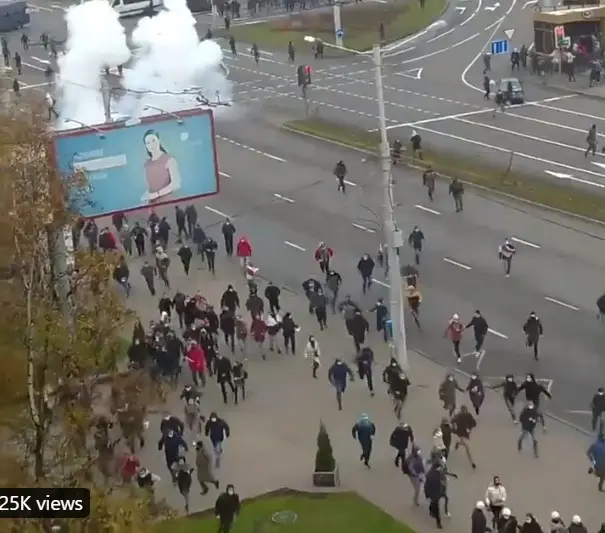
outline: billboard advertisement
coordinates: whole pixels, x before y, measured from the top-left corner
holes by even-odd
[[[162,115],[144,118],[131,125],[126,122],[111,125],[58,132],[55,138],[54,151],[57,167],[62,175],[70,175],[79,169],[86,173],[90,190],[89,203],[81,208],[82,215],[88,217],[102,216],[117,212],[124,212],[188,200],[218,192],[218,174],[212,112],[208,110],[193,110],[170,115]]]

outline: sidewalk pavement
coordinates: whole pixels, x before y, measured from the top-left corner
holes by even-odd
[[[204,415],[214,410],[230,424],[232,436],[225,445],[224,463],[217,473],[222,485],[233,482],[241,497],[249,497],[280,487],[311,490],[317,432],[320,418],[326,423],[340,470],[342,488],[355,490],[419,532],[434,528],[425,504],[418,509],[413,506],[410,482],[393,463],[395,454],[388,444],[390,433],[396,424],[384,386],[380,381],[381,368],[374,370],[377,394],[371,399],[364,383],[357,380],[345,392],[343,412],[338,412],[334,393],[327,380],[327,369],[336,356],[349,361],[353,369],[353,343],[346,335],[342,317],[328,316],[328,330],[320,332],[304,298],[282,289],[282,313],[290,311],[301,328],[297,338],[297,356],[269,353],[265,362],[253,347],[247,354],[249,396],[246,401],[237,406],[223,404],[219,389],[212,380],[207,384],[202,401]],[[551,512],[557,509],[568,523],[573,514],[579,514],[591,532],[605,520],[602,493],[597,492],[595,479],[587,474],[588,462],[584,452],[590,443],[585,436],[555,421],[549,422],[548,433],[539,436],[541,457],[534,460],[528,443],[520,455],[515,448],[519,430],[512,423],[500,396],[489,391],[471,444],[478,470],[473,472],[462,451],[453,453],[448,466],[460,477],[450,482],[451,518],[444,524],[447,529],[461,532],[470,530],[469,517],[476,501],[484,498],[485,490],[494,475],[499,475],[508,491],[510,509],[520,518],[531,510],[545,527]],[[437,389],[447,370],[416,353],[409,352],[410,374],[413,385],[404,413],[405,420],[411,425],[426,456],[431,448],[431,432],[445,414],[438,400]],[[172,292],[178,288],[188,292],[200,291],[216,306],[228,283],[234,283],[243,305],[248,293],[239,267],[221,254],[217,259],[217,278],[198,268],[199,259],[194,257],[191,277],[187,280],[174,253],[171,269]],[[149,443],[140,456],[142,464],[160,475],[158,493],[179,511],[183,509],[180,497],[170,481],[162,455],[155,447],[155,438],[159,436],[159,415],[150,416]],[[370,415],[378,428],[370,471],[359,462],[359,447],[351,436],[351,427],[363,412]],[[133,291],[132,301],[145,320],[158,317],[157,300],[149,295],[138,271],[140,260],[135,258],[131,264]],[[317,336],[323,357],[319,380],[312,379],[310,363],[301,356],[309,334]],[[378,363],[383,364],[389,359],[388,348],[373,329],[367,342],[375,351]],[[209,508],[217,497],[213,490],[205,497],[198,495],[196,483],[191,502],[191,511]],[[183,416],[177,390],[169,396],[166,406],[174,415]],[[189,369],[184,368],[182,382],[189,383]],[[458,374],[459,383],[463,388],[467,379]],[[196,436],[187,434],[186,439],[190,445]],[[264,293],[264,284],[259,283],[259,293]],[[194,455],[190,450],[189,457],[194,464]],[[372,327],[374,316],[367,316]],[[221,341],[223,353],[229,352]],[[241,313],[249,320],[245,308]]]

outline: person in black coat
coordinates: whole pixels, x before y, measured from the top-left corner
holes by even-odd
[[[215,458],[215,468],[219,468],[223,451],[222,447],[224,440],[230,437],[230,429],[227,423],[223,419],[218,417],[216,413],[212,412],[207,421],[204,430],[205,436],[209,438],[213,446]]]
[[[437,528],[442,529],[441,513],[440,506],[440,500],[443,495],[442,475],[439,465],[433,464],[426,474],[424,488],[426,498],[429,500],[429,512],[431,517],[435,519]]]
[[[364,294],[369,290],[372,284],[372,276],[375,265],[373,260],[368,253],[362,256],[357,265],[357,268],[362,278],[362,290]]]
[[[365,342],[366,334],[369,330],[369,325],[367,321],[360,311],[356,311],[352,321],[351,322],[351,330],[356,350],[356,352],[359,352],[361,347]]]
[[[406,452],[408,447],[412,448],[414,444],[414,434],[410,425],[406,423],[400,423],[393,431],[390,437],[389,444],[398,451],[394,461],[397,468],[401,462],[403,467],[403,463],[406,459]]]
[[[281,309],[279,303],[279,298],[281,293],[280,289],[276,286],[270,281],[268,285],[265,290],[264,294],[269,304],[269,312],[272,313],[279,312]]]
[[[240,307],[240,300],[237,292],[232,285],[228,285],[227,289],[222,295],[220,303],[221,307],[226,307],[233,313],[235,314],[236,308]]]
[[[215,514],[219,519],[219,528],[218,533],[229,533],[235,518],[239,513],[240,509],[240,500],[239,495],[235,492],[233,484],[229,484],[226,488],[226,492],[219,495],[215,504]]]
[[[285,351],[287,354],[292,353],[294,356],[296,352],[296,333],[299,328],[293,318],[291,313],[287,312],[284,316],[281,323],[284,342]]]
[[[487,522],[487,518],[485,514],[485,503],[482,501],[478,501],[474,510],[471,515],[471,533],[482,533],[491,532],[491,528],[488,527]]]
[[[235,337],[235,316],[228,308],[224,308],[220,315],[219,320],[220,324],[220,328],[224,335],[225,342],[230,348],[232,353],[234,353]]]
[[[190,248],[187,244],[183,243],[180,247],[178,251],[178,255],[180,259],[184,269],[185,274],[189,276],[190,265],[193,254]]]

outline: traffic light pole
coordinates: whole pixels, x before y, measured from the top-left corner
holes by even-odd
[[[391,157],[386,126],[386,117],[384,96],[382,80],[382,60],[381,49],[379,45],[375,45],[373,49],[373,59],[375,67],[375,79],[378,104],[379,108],[380,150],[384,195],[384,217],[383,224],[385,231],[385,236],[388,249],[387,258],[390,276],[389,292],[390,314],[392,325],[392,340],[391,345],[392,355],[403,369],[408,369],[407,345],[401,279],[399,249],[403,244],[402,233],[397,228],[394,213],[393,182],[391,171]]]

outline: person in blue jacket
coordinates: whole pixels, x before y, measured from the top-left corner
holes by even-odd
[[[188,452],[188,447],[184,439],[172,429],[170,429],[164,434],[163,434],[158,443],[158,449],[160,452],[163,448],[165,454],[166,465],[170,471],[173,463],[178,462],[181,448]]]
[[[329,381],[336,390],[336,397],[338,405],[338,409],[342,411],[342,396],[346,389],[347,382],[347,378],[354,382],[354,376],[351,370],[346,363],[345,363],[339,358],[338,357],[329,369],[328,374]]]
[[[359,420],[352,428],[352,437],[360,442],[362,452],[360,457],[360,461],[363,461],[366,467],[370,468],[369,462],[372,450],[372,442],[376,432],[376,427],[367,414],[362,414]]]
[[[598,489],[600,492],[604,492],[605,474],[605,435],[600,434],[595,442],[590,447],[587,452],[587,455],[592,465],[589,471],[590,473],[594,473],[598,479]]]

